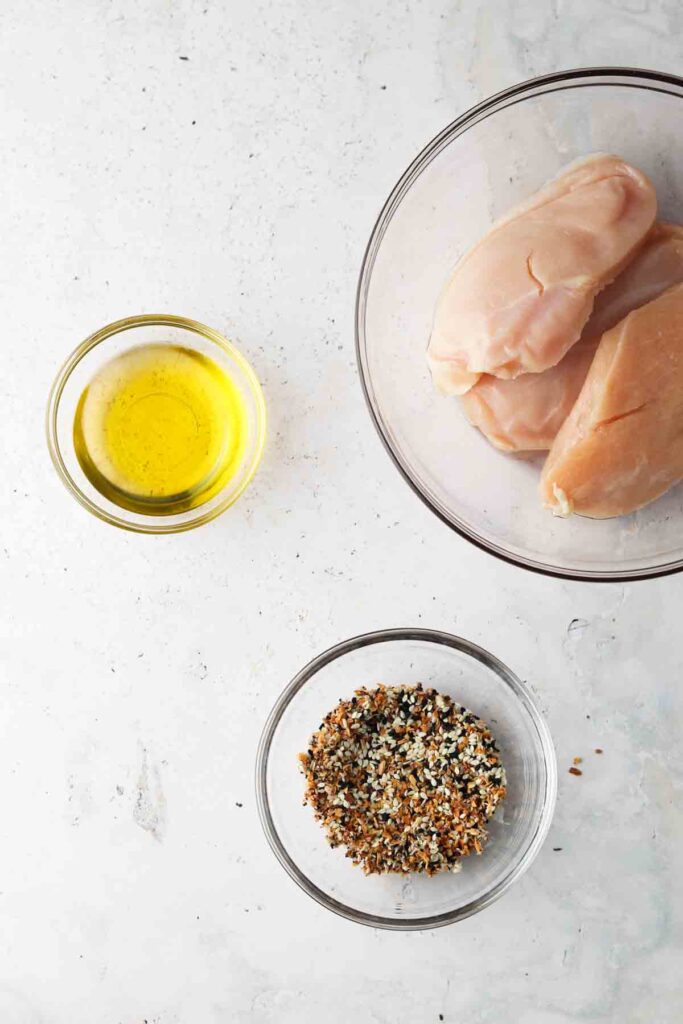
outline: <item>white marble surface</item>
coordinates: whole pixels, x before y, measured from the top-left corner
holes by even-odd
[[[541,72],[578,64],[617,63],[680,71],[683,13],[678,0],[407,0],[237,0],[5,0],[0,9],[0,86],[3,105],[1,279],[3,300],[2,393],[0,788],[0,1024],[347,1024],[451,1024],[677,1022],[683,1018],[680,966],[682,883],[680,616],[683,577],[619,587],[567,584],[522,573],[467,546],[434,519],[401,481],[371,430],[356,377],[352,341],[353,297],[362,248],[379,206],[399,173],[425,141],[464,108],[500,87]],[[411,936],[374,932],[337,919],[307,899],[281,871],[262,837],[253,795],[253,757],[263,718],[287,679],[319,649],[356,632],[405,623],[453,630],[492,648],[533,687],[555,736],[560,767],[559,803],[549,840],[530,872],[496,906],[456,927]],[[263,469],[245,498],[216,524],[165,540],[129,536],[99,524],[71,500],[51,470],[43,438],[43,408],[52,373],[67,351],[91,330],[123,314],[161,309],[195,316],[237,338],[263,380],[272,419]],[[566,773],[574,754],[588,757],[581,780]]]

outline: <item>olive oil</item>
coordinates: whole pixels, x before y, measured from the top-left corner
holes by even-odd
[[[124,509],[151,515],[171,515],[194,508],[213,498],[238,471],[245,449],[248,413],[238,387],[216,362],[202,354],[183,347],[160,343],[134,347],[106,363],[84,390],[78,403],[74,423],[74,448],[84,473],[101,494]]]

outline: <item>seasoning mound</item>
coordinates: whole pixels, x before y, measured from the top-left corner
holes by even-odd
[[[447,696],[422,686],[391,687],[380,685],[374,688],[358,688],[352,700],[340,700],[311,738],[307,752],[298,755],[307,783],[304,802],[310,804],[332,847],[346,846],[346,855],[367,874],[420,872],[432,875],[444,870],[459,871],[461,858],[475,852],[480,854],[487,837],[487,823],[506,794],[506,779],[495,741],[485,722]]]

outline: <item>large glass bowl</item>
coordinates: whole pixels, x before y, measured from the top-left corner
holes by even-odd
[[[356,317],[359,368],[371,415],[394,462],[415,491],[440,518],[467,539],[505,560],[551,575],[588,580],[626,580],[662,575],[683,569],[683,487],[675,488],[648,508],[615,520],[559,519],[540,507],[537,487],[541,457],[508,456],[494,449],[463,417],[457,399],[435,394],[424,358],[436,300],[455,263],[501,213],[532,193],[570,161],[597,151],[616,153],[644,170],[657,185],[660,218],[683,221],[683,79],[654,72],[623,69],[589,69],[547,75],[499,93],[458,118],[427,145],[402,176],[384,206],[370,238],[359,280]]]
[[[551,821],[556,795],[556,762],[550,734],[529,693],[517,677],[494,656],[467,641],[448,634],[420,629],[396,629],[367,634],[342,643],[316,657],[288,685],[268,718],[258,749],[256,775],[257,804],[266,836],[279,861],[301,888],[325,907],[360,924],[396,930],[416,930],[441,926],[466,918],[491,904],[527,869],[541,847]],[[489,840],[481,855],[466,858],[459,873],[442,873],[431,878],[420,875],[366,875],[345,856],[342,848],[330,849],[310,807],[303,805],[305,782],[297,759],[323,717],[342,698],[350,698],[357,687],[381,683],[392,685],[423,683],[451,696],[487,721],[498,743],[507,775],[508,793],[489,824]]]
[[[80,344],[61,367],[52,386],[48,402],[46,425],[49,451],[57,473],[71,494],[91,513],[105,522],[130,531],[151,534],[177,533],[197,527],[214,519],[234,503],[253,478],[263,453],[266,429],[266,410],[261,387],[250,365],[236,347],[216,330],[191,319],[167,314],[145,314],[116,321],[97,331]],[[74,419],[78,403],[83,391],[103,365],[135,346],[160,343],[177,345],[208,357],[227,374],[243,400],[246,418],[244,451],[235,472],[209,500],[193,508],[170,515],[152,515],[123,508],[101,493],[86,475],[77,456],[74,440]]]

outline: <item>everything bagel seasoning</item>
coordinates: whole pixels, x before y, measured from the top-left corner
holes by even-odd
[[[368,874],[422,872],[431,875],[444,870],[459,871],[462,856],[481,852],[487,837],[487,824],[506,792],[506,779],[495,740],[485,723],[447,696],[421,686],[379,687],[359,688],[351,700],[340,700],[311,738],[308,750],[298,756],[306,779],[305,802],[311,806],[332,847],[345,846],[347,856]]]

